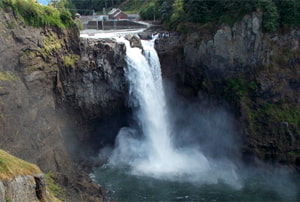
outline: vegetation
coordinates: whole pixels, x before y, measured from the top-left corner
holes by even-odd
[[[250,127],[253,132],[257,132],[262,130],[263,128],[267,128],[271,130],[270,132],[276,135],[278,131],[278,127],[284,123],[288,124],[289,128],[295,133],[300,130],[300,111],[295,107],[286,104],[276,103],[266,103],[261,106],[257,106],[255,110],[249,110],[248,114],[249,114]]]
[[[65,9],[55,9],[54,7],[48,6],[43,6],[35,2],[35,0],[1,0],[0,7],[4,9],[12,9],[15,15],[28,25],[36,27],[47,26],[56,26],[62,28],[70,27],[71,26],[75,26],[75,24],[72,19],[70,12]]]
[[[119,8],[127,12],[128,13],[133,13],[148,12],[149,16],[153,19],[153,16],[156,14],[158,14],[157,10],[153,10],[155,6],[155,1],[157,0],[125,0],[119,5],[118,6]],[[148,11],[146,10],[151,9]],[[146,17],[145,19],[147,19]]]
[[[3,72],[0,71],[0,80],[5,81],[12,81],[10,82],[18,80],[18,76],[17,78],[13,73],[9,71]]]
[[[158,0],[154,2],[149,0],[147,5],[143,4],[143,8],[139,11],[143,19],[153,19],[154,16],[162,20],[167,27],[175,30],[186,26],[182,24],[193,23],[201,23],[203,24],[208,23],[227,24],[231,26],[245,15],[253,11],[263,11],[263,30],[266,32],[270,32],[275,31],[278,26],[284,26],[286,25],[294,27],[300,24],[300,0],[221,0]],[[126,1],[120,5],[123,5],[128,2]],[[124,7],[125,11],[129,7]],[[135,1],[131,1],[132,4]]]
[[[231,79],[225,79],[224,89],[224,93],[225,97],[228,101],[232,101],[237,99],[239,100],[244,97],[247,96],[248,96],[249,92],[251,92],[257,89],[257,84],[253,81],[249,82],[242,78],[233,78]]]
[[[56,51],[60,49],[61,49],[62,45],[62,40],[57,38],[58,37],[49,36],[47,37],[43,40],[43,48],[40,49],[40,53],[44,56],[42,57],[46,57],[53,54]]]
[[[104,7],[105,10],[106,9],[110,8],[115,7],[125,1],[123,0],[90,0],[86,1],[76,0],[64,0],[68,6],[66,6],[66,8],[75,7],[80,14],[88,15],[92,15],[93,11],[96,12],[102,12]],[[139,0],[127,0],[134,3],[138,3],[141,1]]]
[[[157,20],[155,19],[159,18],[159,12],[157,7],[155,1],[153,1],[151,2],[147,4],[145,4],[147,5],[141,8],[139,12],[142,19],[147,20]]]
[[[148,20],[160,19],[165,24],[167,28],[182,31],[182,28],[187,27],[185,24],[195,23],[196,24],[215,23],[220,24],[224,23],[231,26],[245,15],[253,11],[263,11],[263,30],[266,32],[271,32],[276,30],[278,26],[289,26],[294,27],[300,24],[300,0],[92,0],[86,1],[72,0],[61,0],[63,5],[68,8],[76,8],[79,13],[91,15],[93,11],[98,12],[102,12],[104,7],[107,10],[113,7],[119,7],[123,10],[130,13],[134,12],[139,13],[143,19]]]
[[[4,180],[5,181],[10,179],[10,178],[22,175],[32,175],[36,174],[41,173],[40,169],[35,165],[22,160],[15,157],[7,153],[2,150],[0,150],[0,180]]]
[[[69,55],[64,56],[63,60],[64,62],[64,66],[74,66],[74,65],[79,59],[80,58],[79,55],[73,54],[67,54]]]
[[[264,130],[268,135],[277,134],[284,129],[283,125],[287,125],[290,131],[295,134],[299,134],[300,128],[300,111],[295,105],[291,104],[284,100],[282,100],[275,102],[269,101],[271,102],[266,101],[258,103],[256,101],[259,88],[259,84],[252,78],[237,77],[235,78],[226,79],[223,81],[216,80],[211,83],[207,83],[203,84],[203,88],[209,89],[213,84],[213,89],[218,88],[222,86],[221,91],[221,95],[231,104],[236,107],[241,107],[241,102],[246,112],[248,117],[249,125],[252,134],[261,134]],[[240,115],[240,108],[235,112]]]
[[[53,174],[50,172],[49,172],[45,174],[47,187],[49,189],[50,193],[51,193],[56,197],[62,197],[64,194],[64,189],[58,186],[55,182],[53,178]]]

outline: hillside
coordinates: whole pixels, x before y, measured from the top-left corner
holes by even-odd
[[[125,0],[125,1],[119,4],[118,6],[119,8],[127,13],[138,13],[142,10],[149,6],[149,4],[152,4],[156,1],[154,0]]]
[[[54,197],[50,189],[47,189],[47,184],[49,185],[41,171],[36,165],[27,162],[13,156],[2,150],[0,150],[0,201],[45,201],[43,202],[52,201],[60,201]]]

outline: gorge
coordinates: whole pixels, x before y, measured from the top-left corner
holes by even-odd
[[[202,159],[205,165],[207,155],[218,163],[215,167],[230,171],[244,168],[281,166],[293,171],[299,171],[300,162],[299,121],[299,47],[300,31],[296,29],[272,33],[263,33],[261,26],[262,13],[257,12],[245,16],[242,20],[231,27],[224,25],[218,27],[201,29],[196,32],[185,35],[170,32],[170,37],[158,38],[154,44],[160,60],[168,110],[172,109],[172,115],[159,115],[157,106],[140,113],[154,113],[153,124],[164,124],[157,131],[171,130],[176,148],[190,148],[186,152],[190,159]],[[135,122],[140,115],[136,114],[136,100],[139,95],[135,94],[136,99],[131,101],[131,107],[125,104],[130,98],[128,92],[135,91],[124,75],[128,74],[126,56],[131,47],[113,39],[99,39],[79,38],[79,33],[76,27],[65,29],[54,27],[33,28],[24,24],[13,13],[0,10],[0,25],[2,33],[0,37],[1,49],[0,62],[0,109],[1,115],[0,148],[39,166],[43,172],[53,172],[55,181],[67,190],[65,198],[70,201],[82,200],[87,201],[102,201],[104,191],[89,179],[88,173],[92,172],[92,168],[102,163],[97,156],[100,151],[101,160],[106,158],[104,148],[112,147],[118,139],[117,135],[120,128],[128,127],[120,131],[132,133],[131,125],[146,134],[156,128],[143,122]],[[256,200],[266,197],[276,200],[283,199],[299,199],[299,193],[295,192],[290,182],[282,180],[283,185],[267,175],[261,183],[253,181],[245,185],[248,198],[254,190],[264,190],[259,186],[254,189],[248,187],[252,184],[258,184],[265,188],[265,181],[281,185],[271,190],[287,187],[284,191],[288,196],[267,191],[260,194]],[[121,172],[104,166],[94,170],[99,184],[109,183],[109,176],[127,179],[134,181],[140,175],[125,175],[130,171]],[[183,200],[198,193],[191,188],[194,184],[174,184],[170,181],[159,181],[161,173],[155,179],[143,176],[143,180],[161,185],[156,188],[173,186],[192,191],[191,195],[166,195],[164,199]],[[210,190],[211,186],[221,177],[226,185],[226,178],[231,178],[236,172],[221,172],[217,176],[209,174],[207,186],[202,192],[211,192],[224,193],[230,199],[247,200],[228,192],[221,192],[218,184]],[[152,176],[156,167],[150,167],[147,161],[138,165],[148,168],[148,175]],[[139,39],[133,36],[130,40],[132,46],[142,46]],[[156,91],[144,100],[151,102],[156,100],[151,98],[161,93]],[[169,119],[170,125],[162,122],[159,116]],[[156,139],[151,147],[158,147],[161,142]],[[139,181],[128,188],[133,189],[143,182]],[[149,157],[149,161],[159,158],[155,155]],[[199,149],[199,144],[204,156],[192,147]],[[233,182],[234,186],[236,191],[240,185]],[[119,158],[115,158],[116,164],[121,163]],[[210,197],[204,199],[213,200],[216,195]],[[173,154],[174,148],[170,147],[169,152]],[[199,171],[198,161],[194,166]],[[177,164],[169,168],[176,169]],[[238,179],[244,174],[238,173]],[[137,140],[139,146],[144,145]],[[279,168],[275,175],[281,172]],[[194,190],[199,190],[198,184]],[[140,50],[136,54],[141,56]],[[227,199],[221,197],[217,200]]]
[[[141,48],[130,47],[130,41],[120,40],[126,44],[127,56],[125,57],[128,65],[125,70],[125,74],[129,83],[129,104],[133,109],[135,115],[130,126],[121,128],[116,139],[115,149],[107,148],[100,150],[99,156],[103,159],[104,155],[108,155],[108,163],[95,170],[94,180],[109,190],[107,194],[110,200],[137,200],[142,201],[173,200],[185,201],[196,200],[213,201],[236,200],[297,200],[299,196],[297,189],[298,185],[297,180],[292,180],[287,172],[278,168],[272,168],[272,172],[266,172],[251,166],[245,166],[241,161],[238,148],[241,143],[235,140],[236,130],[235,122],[231,114],[221,107],[205,104],[209,112],[199,109],[202,105],[194,105],[188,100],[180,107],[181,98],[173,93],[169,94],[172,105],[165,98],[164,88],[161,83],[159,64],[156,54],[150,52],[148,42],[141,41]]]

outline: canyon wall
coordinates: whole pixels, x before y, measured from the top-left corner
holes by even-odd
[[[66,200],[75,201],[81,196],[83,200],[98,201],[103,199],[101,189],[90,181],[88,176],[90,161],[87,157],[96,153],[98,149],[108,143],[113,144],[116,132],[127,120],[117,120],[129,113],[126,108],[127,84],[124,76],[125,58],[125,46],[110,39],[79,39],[79,30],[75,27],[64,29],[53,27],[34,28],[27,26],[16,18],[12,12],[0,11],[0,137],[0,148],[37,165],[45,172],[52,171],[57,182],[68,189]],[[200,102],[207,97],[219,104],[223,104],[235,114],[240,126],[239,133],[244,141],[243,156],[248,161],[262,160],[299,169],[300,165],[300,101],[299,64],[300,52],[299,46],[300,30],[285,30],[274,33],[263,33],[261,27],[262,13],[254,13],[246,16],[232,27],[224,25],[210,29],[200,27],[197,31],[183,35],[171,33],[170,37],[160,37],[155,44],[161,60],[163,76],[175,82],[178,92],[189,99],[197,98]]]
[[[300,93],[300,49],[299,45],[300,33],[298,29],[291,30],[283,29],[273,33],[262,33],[262,13],[253,13],[246,16],[232,27],[224,25],[212,28],[199,28],[195,32],[182,35],[171,33],[169,37],[163,37],[157,40],[156,47],[160,56],[164,76],[177,83],[177,90],[186,97],[197,97],[200,102],[208,97],[220,104],[225,102],[229,104],[228,108],[234,113],[240,124],[240,135],[245,142],[243,150],[244,158],[251,161],[259,159],[272,163],[289,166],[298,169],[300,168],[300,103],[299,99]]]
[[[87,157],[94,154],[87,145],[91,131],[96,130],[95,122],[120,111],[124,109],[126,86],[123,74],[125,47],[110,40],[104,41],[80,40],[78,27],[63,29],[55,27],[49,27],[35,28],[27,26],[9,11],[0,10],[0,48],[1,52],[0,59],[0,148],[20,158],[36,164],[45,172],[52,171],[57,182],[68,190],[66,194],[66,200],[75,201],[79,199],[95,201],[102,200],[102,192],[100,188],[91,182],[87,174],[90,170],[91,163]]]

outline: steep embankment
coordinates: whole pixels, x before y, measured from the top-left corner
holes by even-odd
[[[86,143],[96,137],[91,137],[97,129],[95,121],[122,110],[125,97],[126,87],[123,75],[124,55],[124,48],[111,41],[101,41],[86,40],[80,41],[78,29],[73,26],[66,28],[59,28],[55,26],[44,26],[40,28],[35,28],[25,25],[9,8],[4,11],[0,9],[0,49],[1,53],[0,58],[0,148],[23,159],[36,164],[45,172],[51,171],[56,181],[66,189],[65,197],[70,201],[83,200],[102,201],[101,189],[92,183],[85,171],[89,171],[90,162],[86,161],[82,162],[92,152]],[[98,145],[104,142],[94,142],[93,144]],[[102,135],[102,131],[98,131],[97,135]]]
[[[38,201],[58,201],[49,190],[47,191],[46,183],[46,179],[39,168],[35,165],[29,163],[15,157],[1,150],[0,151],[0,201],[31,201],[29,202]]]
[[[156,45],[160,56],[164,75],[176,81],[179,90],[186,96],[197,96],[201,101],[208,97],[220,103],[226,102],[230,104],[230,108],[235,114],[240,123],[240,134],[245,141],[243,153],[246,160],[252,160],[256,157],[265,161],[300,168],[300,85],[299,81],[300,75],[300,49],[299,45],[300,35],[300,30],[279,31],[274,33],[262,33],[262,13],[254,13],[246,16],[232,27],[226,25],[212,29],[204,28],[192,33],[182,36],[171,34],[171,37],[159,39]]]

